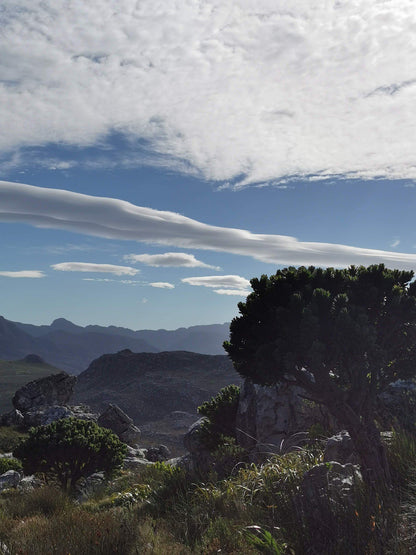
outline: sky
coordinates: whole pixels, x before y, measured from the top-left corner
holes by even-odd
[[[290,265],[336,266],[384,263],[387,267],[416,270],[416,230],[414,224],[416,190],[416,13],[413,0],[237,0],[233,3],[201,0],[183,2],[143,0],[1,0],[0,11],[0,313],[9,320],[47,325],[60,316],[79,324],[117,325],[137,329],[166,329],[231,321],[250,290],[250,279]]]

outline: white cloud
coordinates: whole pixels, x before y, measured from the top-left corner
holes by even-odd
[[[195,256],[191,254],[183,253],[170,252],[166,253],[153,255],[147,254],[136,255],[138,254],[130,254],[123,257],[127,262],[139,262],[149,266],[160,267],[200,267],[220,270],[220,267],[209,265],[195,258]]]
[[[121,200],[79,194],[68,191],[36,187],[22,184],[0,181],[0,222],[19,222],[45,228],[61,229],[111,239],[135,240],[141,242],[168,245],[178,248],[201,249],[249,256],[266,263],[277,265],[305,265],[328,266],[366,265],[384,262],[388,267],[416,270],[416,254],[377,250],[337,244],[299,241],[294,236],[255,234],[246,230],[214,226],[199,222],[176,213],[137,206]],[[131,276],[139,270],[128,268]]]
[[[215,289],[214,292],[218,294],[225,295],[242,296],[246,297],[251,291],[246,289]]]
[[[202,286],[212,288],[221,288],[236,289],[241,290],[250,288],[250,284],[249,280],[237,275],[225,275],[223,276],[214,276],[192,277],[184,278],[180,281],[195,286]]]
[[[6,164],[19,161],[18,149],[25,146],[40,146],[52,143],[86,146],[102,144],[113,131],[124,134],[131,142],[132,158],[137,138],[145,141],[149,148],[145,163],[161,164],[192,171],[214,181],[239,179],[241,183],[263,182],[289,176],[376,176],[415,178],[416,70],[416,13],[413,0],[390,1],[358,0],[347,2],[267,0],[245,0],[232,4],[218,0],[175,2],[90,0],[86,3],[73,0],[2,0],[0,46],[0,122],[0,152],[9,153]],[[53,160],[51,167],[65,167],[65,161]],[[144,162],[136,153],[137,163]]]
[[[400,244],[400,240],[399,239],[395,239],[397,240],[392,241],[390,245],[392,248],[396,248]]]
[[[151,285],[149,286],[156,288],[170,289],[174,289],[174,285],[170,283],[166,282],[153,282],[148,284]]]
[[[140,271],[130,267],[107,264],[86,263],[80,262],[66,262],[52,265],[51,267],[55,270],[61,271],[80,272],[103,273],[108,273],[116,275],[136,275]]]
[[[0,276],[4,277],[17,278],[41,278],[45,277],[45,273],[41,271],[37,271],[25,270],[23,271],[0,271]]]

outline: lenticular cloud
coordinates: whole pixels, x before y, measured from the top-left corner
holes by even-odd
[[[0,181],[0,222],[21,222],[39,227],[59,229],[111,239],[130,240],[146,243],[154,243],[184,248],[201,249],[247,256],[275,265],[286,265],[347,266],[351,264],[364,265],[383,263],[390,267],[416,270],[416,254],[384,251],[337,244],[310,242],[302,242],[291,236],[255,234],[246,230],[208,225],[173,212],[157,210],[134,205],[128,202],[116,199],[91,196],[68,191],[37,187],[23,184]],[[132,273],[138,270],[128,269]],[[226,289],[228,284],[223,284]]]

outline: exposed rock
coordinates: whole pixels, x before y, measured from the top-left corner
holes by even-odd
[[[204,423],[209,420],[205,417],[202,417],[192,424],[189,428],[183,439],[184,448],[191,453],[198,453],[206,449],[201,440],[201,429]]]
[[[71,399],[76,381],[76,376],[71,376],[64,372],[56,374],[30,382],[18,390],[15,394],[12,401],[15,408],[19,410],[23,413],[33,410],[39,407],[55,405],[64,405]]]
[[[53,422],[60,419],[65,418],[72,417],[73,415],[72,411],[68,407],[62,406],[46,406],[42,407],[38,407],[37,410],[30,410],[24,414],[24,423],[25,427],[34,427],[42,425],[48,425]]]
[[[326,443],[325,447],[323,460],[326,462],[331,461],[335,461],[341,464],[345,464],[349,463],[354,464],[359,464],[359,459],[357,453],[355,452],[353,442],[348,432],[344,430],[329,438]]]
[[[171,454],[170,450],[164,445],[160,445],[156,447],[151,447],[147,449],[147,451],[146,456],[147,460],[154,462],[160,462],[168,460],[170,458]]]
[[[14,409],[9,412],[1,416],[1,425],[6,426],[21,426],[23,423],[24,418],[22,413],[18,409]]]
[[[331,429],[334,425],[333,419],[322,407],[305,398],[305,391],[299,387],[284,384],[269,387],[256,385],[246,379],[241,390],[236,421],[237,440],[240,445],[248,449],[252,449],[258,444],[274,445],[277,449],[282,442],[294,434],[309,430],[313,424],[320,423],[324,429]]]
[[[98,416],[90,411],[89,407],[84,406],[63,406],[59,405],[57,406],[47,406],[39,407],[35,410],[28,411],[24,415],[24,426],[27,427],[44,425],[48,425],[53,422],[60,419],[73,417],[84,420],[90,420],[97,421]]]
[[[337,462],[318,464],[305,473],[297,500],[298,506],[309,529],[313,531],[313,553],[324,553],[325,549],[328,529],[335,525],[344,514],[354,512],[356,505],[356,494],[362,483],[362,476],[358,466],[347,464],[343,465]]]
[[[32,475],[28,476],[26,476],[21,479],[16,488],[20,491],[26,492],[31,491],[40,487],[43,485],[41,480]]]
[[[9,488],[16,487],[19,483],[21,479],[21,474],[18,472],[14,470],[10,470],[0,476],[0,491],[2,491]]]
[[[139,457],[126,457],[124,460],[123,464],[123,468],[128,469],[137,469],[145,467],[151,465],[155,464],[154,463],[146,459]]]
[[[97,421],[98,425],[111,430],[118,436],[120,440],[127,444],[133,445],[138,443],[140,436],[140,430],[133,424],[133,420],[123,411],[118,406],[113,404],[109,404],[108,408],[100,415]]]

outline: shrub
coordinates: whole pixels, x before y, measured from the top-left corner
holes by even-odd
[[[4,426],[0,426],[0,452],[12,452],[18,445],[22,440],[27,438],[27,433],[22,432],[14,427]]]
[[[121,466],[126,450],[126,446],[110,430],[99,427],[95,422],[69,418],[65,418],[54,422],[49,425],[30,429],[28,438],[14,450],[14,455],[22,461],[24,472],[29,474],[40,472],[53,476],[66,491],[72,489],[79,479],[98,471],[105,471],[108,475]]]
[[[17,471],[22,470],[22,465],[20,461],[16,459],[12,458],[9,458],[4,457],[0,458],[0,475],[10,470],[15,470]]]
[[[236,438],[235,425],[240,389],[237,385],[229,385],[219,391],[217,395],[210,400],[198,407],[198,413],[204,416],[208,419],[203,426],[201,430],[201,438],[203,442],[209,450],[214,450],[224,443],[224,438]]]

